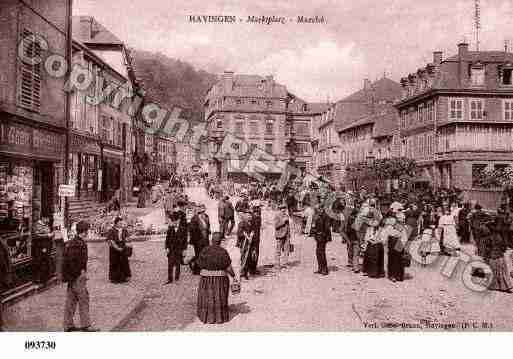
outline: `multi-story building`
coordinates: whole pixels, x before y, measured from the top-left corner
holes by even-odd
[[[311,147],[312,131],[312,119],[321,112],[319,105],[307,103],[288,92],[286,87],[276,82],[272,76],[244,75],[236,75],[232,72],[225,72],[220,80],[208,91],[205,101],[205,118],[208,123],[209,153],[214,154],[209,157],[209,174],[212,178],[246,181],[248,176],[244,171],[244,160],[258,152],[264,153],[256,160],[268,164],[259,169],[268,178],[278,179],[284,170],[277,163],[289,163],[293,161],[296,167],[304,171],[312,168],[312,151]],[[234,142],[231,147],[236,151],[222,147],[228,143]]]
[[[117,88],[126,82],[126,78],[99,57],[86,46],[74,40],[73,53],[73,65],[88,69],[92,80],[90,86],[85,90],[74,89],[71,96],[70,137],[70,159],[71,177],[76,185],[76,197],[70,201],[70,213],[83,215],[88,210],[96,210],[95,203],[109,201],[118,189],[122,200],[126,200],[129,190],[123,174],[127,171],[125,158],[130,151],[131,145],[130,130],[132,119],[128,112],[128,104],[115,105],[116,92],[112,92],[107,96],[102,95],[102,90],[112,85]],[[87,98],[96,100],[91,103]]]
[[[399,140],[398,126],[397,128],[398,116],[397,111],[392,104],[382,104],[369,109],[369,113],[358,120],[339,129],[340,147],[340,160],[343,177],[343,183],[346,188],[354,189],[358,189],[358,183],[351,176],[347,176],[346,169],[349,165],[376,159],[385,159],[399,156],[398,144]]]
[[[419,178],[438,187],[456,187],[462,189],[467,199],[477,200],[488,207],[497,207],[498,193],[480,188],[477,179],[480,172],[488,168],[503,168],[512,166],[513,158],[513,55],[506,51],[470,51],[467,43],[460,43],[458,47],[458,53],[444,60],[441,52],[433,52],[433,62],[402,79],[403,92],[401,100],[395,104],[400,114],[401,154],[415,159],[422,169]]]
[[[67,0],[56,0],[51,2],[33,1],[28,5],[26,1],[10,0],[2,0],[0,8],[0,92],[0,240],[7,249],[16,275],[15,284],[30,280],[37,275],[37,269],[32,260],[34,255],[32,241],[33,224],[42,217],[50,217],[59,210],[58,185],[64,183],[63,163],[64,159],[66,116],[66,94],[64,90],[65,78],[48,73],[45,65],[47,58],[51,55],[65,56],[67,40],[66,36],[68,4]]]
[[[142,140],[143,132],[140,118],[141,112],[133,111],[142,103],[135,100],[137,96],[141,96],[141,87],[135,75],[129,51],[121,40],[91,16],[74,16],[73,21],[73,37],[80,43],[84,45],[96,56],[109,66],[110,72],[117,75],[109,79],[116,86],[108,102],[113,102],[118,95],[123,94],[123,111],[127,116],[122,119],[116,117],[119,113],[111,111],[112,107],[104,106],[100,119],[100,131],[101,145],[104,149],[102,155],[102,196],[104,200],[110,198],[115,190],[120,189],[121,199],[126,200],[130,198],[132,192],[134,172],[133,165],[135,157],[134,150]],[[117,136],[122,137],[124,146],[116,143]],[[128,108],[129,102],[135,106]]]
[[[388,133],[384,133],[384,129],[390,127],[389,120],[395,110],[392,106],[394,100],[400,96],[401,86],[392,80],[385,77],[372,83],[369,79],[364,79],[364,85],[362,89],[331,105],[322,115],[321,120],[318,124],[319,138],[319,154],[318,173],[336,187],[347,185],[345,175],[345,169],[348,164],[364,159],[369,155],[369,149],[376,147],[385,147],[382,151],[386,154],[386,146],[391,139]]]
[[[341,105],[336,103],[330,105],[321,115],[316,127],[318,128],[318,140],[317,153],[318,151],[317,171],[318,175],[322,177],[334,185],[338,185],[340,181],[338,175],[340,172],[340,157],[339,153],[340,143],[339,138],[335,130],[335,116],[336,112]]]

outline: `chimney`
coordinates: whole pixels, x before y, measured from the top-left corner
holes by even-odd
[[[371,81],[367,78],[365,79],[364,80],[364,90],[370,90],[371,88]]]
[[[233,90],[234,84],[234,72],[232,71],[224,71],[223,78],[224,87],[227,89]]]
[[[443,52],[441,51],[436,51],[434,52],[433,53],[433,64],[436,66],[434,67],[439,67],[442,61]]]
[[[458,48],[459,64],[458,63],[459,71],[459,81],[460,87],[464,87],[466,86],[469,79],[468,66],[467,60],[468,56],[468,44],[465,42],[461,42],[463,43],[458,44]]]
[[[460,58],[461,59],[467,56],[468,54],[468,44],[464,42],[463,42],[459,44],[458,45],[458,54]]]
[[[80,31],[79,35],[81,40],[90,40],[92,37],[92,18],[90,17],[83,17],[81,18],[80,19]]]

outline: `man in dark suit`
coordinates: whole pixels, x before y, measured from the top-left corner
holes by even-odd
[[[261,208],[259,205],[254,205],[252,209],[251,217],[250,222],[252,232],[254,237],[249,250],[248,269],[251,275],[259,275],[260,273],[257,269],[259,256],[260,238],[261,229],[262,225]]]
[[[170,224],[168,228],[165,244],[165,247],[168,260],[168,281],[164,284],[169,284],[173,282],[173,278],[178,282],[180,275],[180,267],[182,259],[182,254],[187,245],[187,230],[178,212],[173,212],[170,216]]]
[[[328,268],[326,254],[326,246],[329,241],[331,241],[331,227],[329,217],[326,213],[324,209],[320,207],[316,208],[317,215],[315,221],[316,233],[315,231],[316,250],[316,254],[318,265],[318,271],[314,272],[317,274],[328,275]]]
[[[201,252],[203,248],[209,246],[210,228],[210,223],[208,215],[206,213],[206,205],[200,205],[197,210],[197,212],[192,218],[189,224],[190,242],[194,248],[195,253],[195,257],[190,264],[194,274],[199,274],[199,270],[195,267],[195,262]]]

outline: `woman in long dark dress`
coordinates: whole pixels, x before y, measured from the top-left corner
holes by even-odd
[[[114,283],[120,283],[127,282],[131,276],[131,272],[128,257],[126,253],[126,239],[128,236],[127,230],[123,228],[123,222],[122,218],[118,217],[114,221],[114,227],[107,233],[107,242],[109,246],[109,280]]]
[[[383,216],[377,208],[376,200],[372,199],[369,202],[369,210],[367,214],[364,218],[364,222],[367,227],[364,238],[365,244],[364,243],[365,249],[362,268],[363,274],[372,278],[379,278],[384,277],[384,250],[382,242],[378,238],[378,227],[383,218]]]
[[[503,234],[504,232],[505,224],[502,218],[498,217],[494,222],[487,224],[491,234],[482,238],[485,250],[484,255],[486,261],[489,265],[493,274],[493,278],[488,288],[491,290],[501,291],[511,293],[513,288],[512,282],[510,276],[504,256],[508,246],[507,241]]]
[[[389,279],[394,282],[404,280],[405,272],[405,266],[403,262],[404,250],[406,244],[408,240],[409,235],[404,224],[405,220],[405,217],[403,213],[396,213],[397,223],[393,225],[386,226],[382,231],[381,236],[387,243],[388,254],[387,273]]]
[[[201,270],[200,274],[201,278],[199,283],[197,305],[197,314],[199,319],[206,324],[221,324],[229,321],[229,315],[228,298],[230,286],[228,275],[235,278],[235,274],[231,265],[231,260],[227,251],[220,246],[221,241],[220,234],[217,232],[212,234],[212,244],[201,251],[196,263]]]

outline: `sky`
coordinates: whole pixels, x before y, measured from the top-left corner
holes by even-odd
[[[238,73],[266,75],[271,74],[291,92],[311,102],[336,101],[362,88],[365,77],[374,81],[385,76],[396,81],[432,61],[432,51],[442,50],[444,58],[457,54],[457,43],[464,41],[469,42],[471,51],[475,49],[474,12],[474,0],[292,0],[227,0],[185,0],[74,0],[74,15],[92,15],[129,46],[144,50],[161,52],[170,57],[189,62],[196,68],[219,74],[226,70]],[[480,50],[503,50],[506,39],[513,50],[513,0],[480,0],[481,15]],[[292,18],[293,23],[268,25],[247,23],[227,24],[199,24],[188,21],[190,15],[232,15],[245,20],[249,16],[272,16]],[[316,16],[324,16],[326,24],[296,24],[295,19],[299,16]]]

